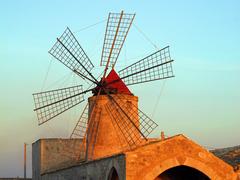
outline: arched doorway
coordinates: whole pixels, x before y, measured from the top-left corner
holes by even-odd
[[[159,176],[154,179],[155,180],[186,180],[184,179],[193,180],[210,180],[210,178],[206,175],[200,171],[191,167],[186,166],[182,165],[181,166],[177,166],[169,169],[160,174]]]
[[[108,180],[119,180],[119,177],[117,172],[115,168],[113,166],[110,171],[108,176]]]

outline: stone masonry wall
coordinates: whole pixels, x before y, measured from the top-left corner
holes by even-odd
[[[77,151],[77,148],[80,147],[80,139],[41,139],[32,144],[32,168],[33,166],[32,173],[33,179],[37,179],[36,180],[40,179],[40,174],[41,174],[54,170],[73,165],[77,163],[77,160],[75,156],[74,149]]]
[[[213,180],[217,179],[232,180],[236,180],[238,175],[234,172],[233,167],[218,158],[208,151],[184,136],[182,135],[178,135],[162,141],[156,141],[132,151],[126,152],[126,178],[129,180],[154,179],[163,172],[168,169],[178,166],[183,165],[191,167],[196,169],[200,171],[206,175]]]
[[[126,179],[125,164],[125,157],[123,154],[119,154],[121,155],[118,155],[93,161],[84,164],[78,165],[68,168],[51,172],[44,174],[42,174],[41,179],[42,180],[107,180],[110,172],[112,168],[115,168],[118,174],[120,180],[124,180]]]

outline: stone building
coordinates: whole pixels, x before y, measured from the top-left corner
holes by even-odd
[[[69,159],[67,159],[60,153],[62,145],[67,146],[72,144],[74,140],[64,139],[43,139],[39,140],[33,144],[33,179],[51,180],[90,179],[95,179],[112,180],[110,179],[131,180],[143,179],[150,180],[156,180],[161,179],[165,180],[178,179],[180,176],[183,179],[208,179],[237,180],[237,174],[234,172],[233,167],[218,158],[208,151],[183,135],[177,135],[163,140],[157,139],[145,145],[134,150],[100,158],[90,161],[82,163],[73,162]],[[58,142],[60,141],[64,142],[64,144]]]
[[[141,88],[146,85],[142,83],[163,79],[174,78],[172,67],[173,60],[170,55],[169,46],[167,46],[150,54],[142,59],[118,71],[119,75],[115,72],[114,68],[134,18],[136,14],[129,14],[122,11],[119,13],[109,13],[104,39],[100,65],[105,67],[102,78],[95,78],[91,72],[94,66],[69,28],[67,28],[48,52],[54,57],[79,76],[97,86],[83,91],[81,85],[43,92],[33,94],[35,105],[35,110],[37,114],[40,125],[46,122],[85,100],[82,95],[88,92],[92,92],[93,96],[88,99],[87,110],[87,118],[85,118],[83,132],[79,139],[41,139],[33,143],[32,159],[33,161],[33,180],[76,180],[86,179],[93,180],[99,179],[106,180],[139,180],[144,179],[149,180],[160,179],[164,180],[187,179],[213,179],[236,180],[237,176],[232,167],[216,157],[208,151],[183,135],[178,135],[168,138],[153,138],[149,139],[148,136],[158,125],[138,109],[138,98],[128,89],[127,85],[141,84]]]
[[[33,180],[77,180],[86,179],[93,180],[97,179],[108,180],[167,180],[184,179],[203,180],[208,179],[237,180],[237,174],[231,166],[215,156],[210,152],[188,138],[182,134],[167,138],[162,137],[150,139],[145,143],[133,149],[123,150],[121,143],[118,133],[108,115],[104,110],[102,113],[96,144],[91,158],[83,162],[78,161],[70,157],[71,152],[67,153],[66,149],[74,149],[80,146],[81,139],[41,139],[33,143]],[[128,95],[127,100],[133,104],[137,104],[137,97]],[[101,95],[99,101],[102,106],[106,103],[106,99],[105,95]],[[91,101],[96,97],[91,97],[88,102],[91,106]]]

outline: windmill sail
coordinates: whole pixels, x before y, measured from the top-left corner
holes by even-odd
[[[83,95],[88,92],[93,92],[93,97],[89,98],[89,102],[85,107],[70,137],[73,142],[72,146],[67,146],[63,142],[63,154],[70,157],[78,160],[78,162],[106,156],[106,155],[118,153],[126,148],[132,149],[146,143],[148,136],[158,125],[139,109],[137,105],[137,100],[132,94],[126,85],[129,85],[173,77],[172,64],[173,60],[171,58],[168,46],[119,71],[119,75],[115,72],[114,68],[135,16],[135,14],[127,14],[122,12],[120,13],[109,13],[108,20],[104,40],[100,65],[105,67],[100,79],[93,76],[91,72],[94,66],[69,28],[68,27],[49,51],[50,54],[79,76],[94,83],[84,92],[81,85],[43,92],[33,94],[35,105],[34,112],[36,110],[39,126],[71,108],[84,101]],[[112,69],[111,72],[107,75],[109,65]],[[107,136],[108,132],[117,132]]]
[[[97,104],[94,108],[94,109],[91,114],[92,114],[91,119],[89,119],[89,125],[87,131],[86,137],[87,147],[87,159],[93,159],[94,155],[94,150],[97,139],[97,137],[99,125],[100,120],[101,116],[102,109]]]
[[[43,92],[33,94],[35,105],[35,109],[34,109],[37,113],[38,120],[39,124],[40,125],[44,123],[62,113],[74,106],[75,106],[85,100],[84,99],[83,94],[87,92],[82,90],[82,85],[78,85],[80,86],[76,86],[60,89]],[[90,91],[92,90],[87,90]]]
[[[133,64],[119,71],[119,75],[126,85],[130,85],[142,83],[156,80],[169,78],[174,77],[172,67],[172,63],[173,61],[170,56],[169,46],[168,46],[164,48],[160,50],[159,50],[152,54]]]
[[[137,107],[136,106],[125,99],[119,94],[115,94],[114,96],[108,95],[110,98],[109,103],[107,103],[105,107],[110,115],[110,116],[117,126],[117,130],[118,128],[122,134],[127,142],[130,148],[134,148],[142,143],[145,138],[146,141],[146,137],[148,137],[151,132],[157,127],[157,124],[152,120]]]
[[[135,14],[126,14],[122,12],[120,13],[109,13],[108,20],[106,28],[105,36],[103,46],[101,60],[100,66],[114,66],[117,60],[127,35],[132,23],[135,16]]]
[[[89,103],[86,105],[70,137],[71,139],[74,138],[78,138],[81,142],[79,147],[72,152],[76,158],[80,161],[85,161],[87,157],[88,160],[89,159],[93,158],[94,152],[94,147],[96,142],[98,131],[98,127],[101,116],[101,109],[103,109],[99,106],[97,101],[99,97],[99,93],[89,108]]]
[[[89,112],[88,106],[88,102],[84,109],[74,129],[70,137],[71,138],[82,138],[80,139],[84,138],[86,131],[88,123],[88,112],[89,114],[88,110]]]
[[[67,28],[61,36],[54,45],[49,51],[50,54],[78,75],[83,76],[79,75],[81,74],[85,76],[89,75],[90,71],[92,70],[94,66],[84,51],[75,37],[69,28]]]

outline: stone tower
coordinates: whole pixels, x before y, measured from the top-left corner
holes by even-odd
[[[91,114],[92,110],[93,103],[97,103],[97,108],[96,113],[100,113],[99,122],[95,143],[92,141],[89,142],[89,146],[92,146],[87,148],[90,149],[94,146],[92,159],[109,156],[119,153],[128,148],[128,142],[124,139],[129,137],[123,137],[125,136],[132,136],[133,139],[136,136],[140,136],[139,131],[138,133],[137,129],[132,129],[132,131],[124,134],[121,132],[123,127],[118,127],[122,124],[118,124],[108,111],[105,104],[109,103],[109,99],[107,95],[99,95],[98,97],[94,96],[88,99],[89,103],[89,115]],[[129,108],[127,112],[131,111],[131,108],[136,107],[138,107],[138,97],[132,95],[126,94],[121,94],[121,102],[119,102],[120,105],[124,105],[121,103],[127,104],[128,109]],[[129,115],[132,119],[138,119],[138,114],[134,112],[134,114],[129,114]],[[139,121],[138,122],[134,122],[138,128],[139,126]],[[127,127],[130,126],[127,124],[123,124]],[[132,116],[135,116],[135,118],[132,118]]]

